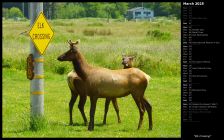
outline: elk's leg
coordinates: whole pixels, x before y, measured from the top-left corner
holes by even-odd
[[[144,105],[146,109],[148,114],[149,124],[149,130],[152,130],[153,125],[152,120],[152,107],[148,101],[147,101],[145,97],[143,97],[143,99]]]
[[[137,95],[132,95],[132,97],[133,97],[136,104],[139,110],[140,117],[138,127],[138,129],[140,129],[142,125],[144,113],[145,110],[143,109],[143,105],[142,105],[140,97],[136,96]]]
[[[89,132],[90,131],[94,130],[94,118],[96,106],[97,100],[98,98],[95,96],[90,96],[91,107],[90,108],[90,120],[88,128]]]
[[[71,89],[71,98],[69,104],[69,109],[70,121],[69,125],[73,125],[72,112],[74,104],[77,98],[78,94],[75,94]]]
[[[82,95],[82,97],[80,94],[80,98],[78,107],[81,113],[82,117],[84,121],[84,125],[87,125],[87,120],[84,110],[84,106],[86,102],[87,96],[86,95]]]
[[[144,104],[144,100],[141,100],[142,109],[144,110],[144,113],[146,109]]]
[[[109,107],[109,106],[111,99],[110,98],[106,98],[105,104],[104,117],[103,124],[106,124],[106,118]]]
[[[118,121],[118,123],[122,123],[121,122],[119,114],[119,108],[117,102],[117,98],[113,98],[112,101],[113,105],[117,115]]]

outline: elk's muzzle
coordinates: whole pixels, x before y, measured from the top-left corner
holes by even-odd
[[[63,61],[63,54],[61,57],[60,55],[57,59],[57,60],[62,61]]]

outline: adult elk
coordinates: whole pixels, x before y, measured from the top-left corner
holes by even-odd
[[[67,81],[69,88],[71,92],[71,98],[69,103],[69,107],[70,123],[68,124],[72,125],[73,124],[72,113],[73,107],[76,100],[79,94],[80,98],[78,107],[82,115],[84,122],[85,126],[87,123],[87,119],[84,110],[84,106],[86,102],[86,96],[87,96],[85,92],[82,91],[84,91],[82,83],[83,83],[82,79],[80,78],[79,77],[73,69],[67,76]],[[106,124],[106,118],[109,107],[110,101],[112,100],[113,105],[117,115],[118,121],[119,124],[121,122],[119,112],[119,108],[117,103],[117,99],[115,98],[108,98],[110,97],[106,98],[105,104],[104,117],[103,124]],[[123,66],[124,64],[124,68],[130,68],[132,64],[132,57],[124,56],[123,55],[122,62]]]
[[[94,118],[97,100],[99,98],[108,98],[106,97],[114,98],[123,97],[131,94],[135,101],[139,110],[140,116],[138,127],[139,130],[141,127],[145,110],[146,109],[148,114],[149,124],[149,130],[153,129],[152,128],[152,107],[143,95],[151,77],[145,73],[137,68],[132,68],[115,70],[111,70],[106,68],[96,67],[89,65],[77,47],[80,41],[73,42],[69,40],[70,49],[66,52],[57,58],[60,61],[72,61],[75,70],[78,76],[83,80],[83,84],[84,88],[83,89],[86,95],[90,96],[91,107],[90,108],[90,120],[88,128],[89,132],[90,131],[94,130]]]

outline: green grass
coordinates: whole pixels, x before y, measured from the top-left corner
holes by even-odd
[[[29,21],[18,22],[9,20],[3,20],[3,78],[3,119],[2,123],[3,127],[3,137],[180,137],[181,125],[180,96],[180,21],[158,18],[152,22],[144,21],[135,22],[133,21],[125,22],[113,20],[108,24],[105,19],[87,18],[82,19],[62,20],[55,20],[49,21],[55,33],[55,35],[44,55],[45,83],[45,100],[44,102],[46,127],[37,131],[30,130],[30,92],[29,94],[30,82],[26,78],[26,58],[29,54],[29,49],[30,40],[28,36],[18,34],[29,29]],[[72,70],[72,64],[68,62],[60,62],[56,60],[59,55],[68,50],[68,45],[65,41],[69,39],[75,40],[79,38],[81,39],[80,49],[83,54],[89,63],[95,66],[106,67],[112,69],[122,68],[121,61],[121,57],[122,53],[135,55],[134,67],[138,67],[153,78],[145,93],[146,98],[151,102],[153,109],[153,130],[148,132],[148,122],[147,113],[145,113],[142,129],[137,131],[137,127],[139,119],[139,113],[136,104],[130,95],[124,98],[119,98],[118,101],[122,123],[118,125],[115,111],[110,104],[107,121],[107,125],[102,125],[103,119],[105,99],[99,99],[97,105],[95,116],[95,129],[92,133],[87,131],[87,126],[83,126],[83,120],[77,106],[78,98],[73,110],[73,120],[76,126],[68,126],[69,118],[68,105],[70,98],[70,93],[66,81],[66,74]],[[89,114],[90,102],[88,97],[85,108],[86,115],[89,121]],[[93,36],[85,35],[84,30],[97,32]],[[154,34],[147,35],[150,30]],[[161,36],[164,36],[169,39],[162,39]],[[109,35],[106,31],[110,31]]]
[[[87,126],[83,126],[83,120],[77,107],[78,101],[75,104],[73,112],[73,117],[74,123],[78,126],[68,126],[69,118],[68,105],[70,98],[70,93],[66,81],[66,76],[59,75],[50,73],[46,73],[45,84],[45,117],[47,121],[47,125],[45,129],[37,131],[30,130],[29,120],[30,122],[29,114],[30,105],[29,82],[25,77],[25,72],[12,69],[3,69],[3,137],[180,137],[180,79],[177,77],[154,77],[145,93],[147,99],[151,102],[153,109],[153,124],[154,126],[152,131],[148,131],[148,122],[147,113],[145,113],[144,118],[143,125],[141,129],[137,131],[137,127],[139,118],[139,113],[136,104],[130,95],[124,98],[119,98],[118,101],[122,123],[118,124],[116,114],[111,104],[110,106],[107,121],[107,125],[102,125],[103,119],[105,99],[99,99],[97,105],[95,116],[95,129],[92,133],[87,131]],[[85,112],[89,121],[89,116],[90,102],[88,97],[85,108]]]

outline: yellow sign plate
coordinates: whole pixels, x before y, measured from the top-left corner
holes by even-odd
[[[43,55],[46,49],[54,34],[54,33],[46,19],[43,13],[44,12],[41,12],[36,20],[33,25],[29,33],[29,35],[31,38],[37,49],[41,55]]]

